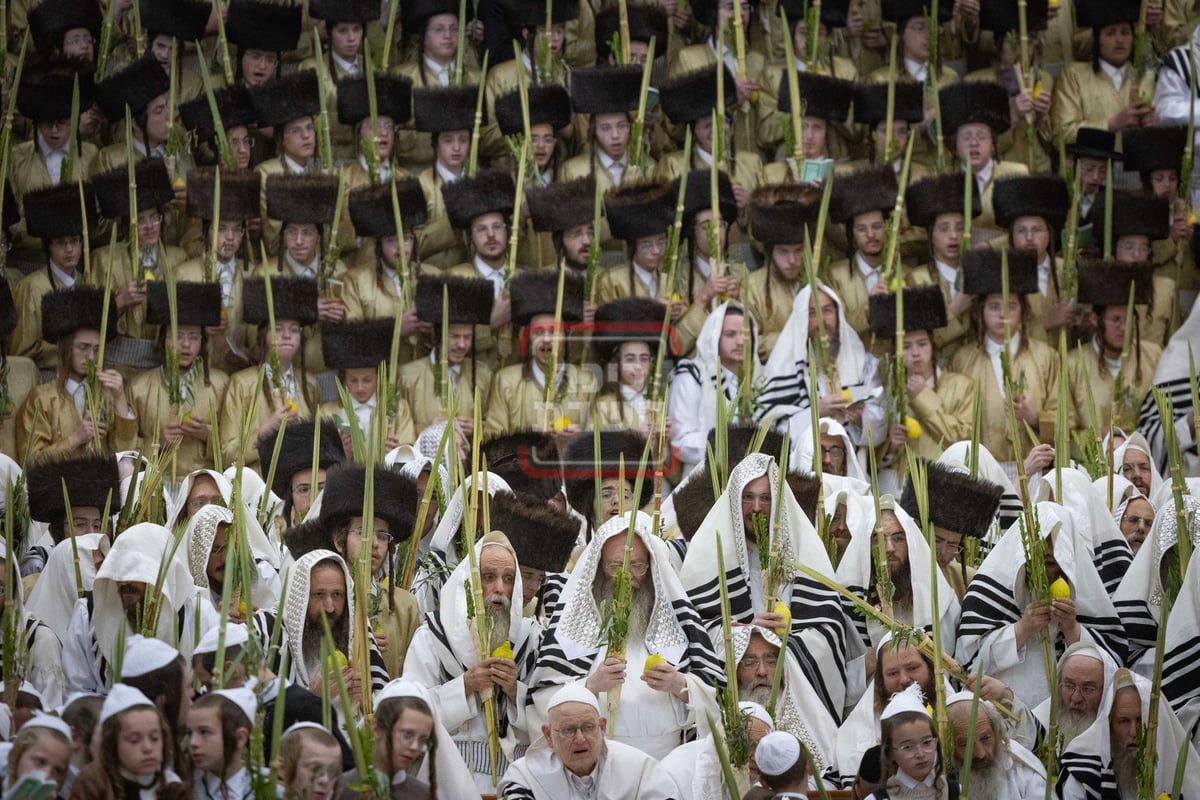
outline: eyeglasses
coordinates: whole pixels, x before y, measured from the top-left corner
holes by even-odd
[[[1081,685],[1077,684],[1072,681],[1062,681],[1061,686],[1062,690],[1067,697],[1071,697],[1077,693],[1086,699],[1093,697],[1100,693],[1100,688],[1093,684],[1085,684]]]
[[[931,752],[937,747],[937,739],[933,737],[927,737],[916,742],[911,742],[900,745],[895,748],[898,753],[907,756],[920,752]]]
[[[740,661],[739,666],[747,669],[756,670],[760,665],[764,665],[769,669],[775,669],[778,662],[778,656],[767,656],[762,658],[755,656],[749,656],[744,658]]]
[[[92,36],[79,35],[64,39],[63,44],[64,47],[74,47],[93,46],[96,44],[96,40]]]
[[[827,447],[822,447],[822,455],[828,455],[835,458],[844,458],[846,454],[846,451],[844,447],[839,445]]]
[[[599,726],[595,723],[588,723],[578,726],[566,726],[559,728],[553,730],[559,735],[569,740],[573,740],[577,734],[581,733],[586,737],[591,737],[597,730]]]
[[[638,561],[631,561],[629,565],[629,573],[635,577],[641,577],[645,575],[649,568],[648,562]],[[614,562],[609,562],[605,567],[607,574],[614,575],[623,565],[624,561],[616,561]]]
[[[1153,525],[1154,517],[1142,517],[1130,515],[1122,517],[1122,524],[1127,523],[1132,526],[1144,527],[1149,528]]]
[[[256,143],[254,136],[246,136],[244,137],[232,137],[228,140],[232,148],[243,148],[250,149],[254,147]]]
[[[421,750],[428,750],[431,744],[430,738],[426,736],[419,736],[411,731],[401,729],[398,733],[401,741],[405,745],[411,745],[415,742]]]
[[[100,351],[100,344],[91,345],[83,343],[77,343],[73,345],[74,351],[84,355],[93,356],[97,356]]]
[[[137,225],[139,229],[148,229],[156,227],[163,222],[163,215],[160,213],[156,213],[151,215],[138,219]]]
[[[898,546],[906,544],[907,540],[905,533],[903,531],[885,535],[885,541],[895,546]],[[875,536],[872,536],[872,547],[875,547],[877,543]]]
[[[296,125],[290,126],[285,129],[285,134],[293,136],[312,134],[315,132],[315,125],[311,122],[301,125]]]
[[[393,543],[394,538],[389,532],[383,531],[373,531],[373,539],[375,543],[382,544],[389,546]],[[347,537],[361,537],[363,532],[361,528],[350,528],[347,532]]]
[[[665,251],[666,243],[665,237],[658,237],[651,239],[642,239],[637,242],[637,249],[640,250],[655,252],[660,251]]]
[[[493,233],[503,234],[507,229],[507,224],[502,222],[495,222],[490,224],[483,224],[477,225],[472,228],[472,233],[480,235],[484,235],[490,232]]]
[[[939,549],[956,552],[961,552],[963,549],[962,541],[955,543],[941,537],[935,537],[936,547]]]

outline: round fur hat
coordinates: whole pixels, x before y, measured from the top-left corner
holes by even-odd
[[[569,440],[562,452],[562,458],[568,502],[579,513],[598,527],[603,521],[595,521],[595,486],[598,469],[602,480],[618,478],[621,474],[622,458],[624,462],[624,477],[632,487],[640,472],[646,440],[634,431],[612,430],[599,432],[600,451],[596,451],[593,432],[582,433]],[[634,502],[638,508],[644,507],[653,496],[653,454],[646,465],[640,496]]]
[[[284,319],[297,321],[303,327],[317,322],[317,310],[318,290],[316,281],[294,278],[273,277],[271,281],[276,321]],[[248,325],[267,326],[270,320],[265,283],[262,278],[246,279],[243,289],[243,319]]]
[[[561,495],[562,477],[558,449],[552,437],[544,433],[528,430],[519,430],[506,434],[492,437],[481,442],[481,456],[485,458],[490,472],[503,478],[514,492],[525,495],[532,495],[547,500]]]
[[[318,76],[315,70],[306,70],[278,78],[250,90],[250,97],[258,127],[277,127],[307,117],[316,117],[320,110],[319,87]]]
[[[1079,4],[1076,8],[1076,20],[1078,29],[1091,28],[1097,29],[1124,22],[1135,23],[1139,20],[1140,9],[1138,3],[1130,3],[1125,0],[1090,0]]]
[[[138,161],[134,166],[134,179],[136,183],[136,203],[139,212],[160,208],[174,200],[174,192],[171,179],[164,160],[160,158],[149,158]],[[129,205],[129,172],[126,164],[93,177],[93,187],[101,216],[111,220],[117,220],[129,217],[131,212]]]
[[[834,181],[832,202],[833,210],[832,218],[850,224],[855,216],[872,211],[881,211],[886,219],[894,208],[898,190],[896,174],[891,165],[882,165],[863,168],[847,175],[840,176]]]
[[[589,224],[594,221],[595,199],[595,178],[590,175],[567,181],[554,181],[548,185],[531,187],[526,192],[530,215],[535,230],[541,232],[562,232],[580,225]]]
[[[846,122],[849,118],[851,105],[855,95],[855,84],[850,81],[812,73],[802,72],[797,75],[799,92],[803,106],[803,116],[822,119],[831,122]],[[791,100],[787,74],[782,74],[778,90],[778,111],[782,114],[791,114]]]
[[[1004,251],[988,249],[968,249],[962,254],[963,286],[962,291],[970,295],[983,296],[1002,293],[1002,260]],[[1010,294],[1030,295],[1039,292],[1036,251],[1008,249],[1007,254]]]
[[[520,566],[550,573],[564,572],[578,538],[579,526],[577,519],[566,513],[557,511],[540,498],[500,491],[491,497],[490,516],[491,530],[504,533],[515,551]]]
[[[715,70],[709,66],[664,81],[660,88],[660,101],[662,109],[672,123],[679,125],[692,124],[703,118],[710,118],[717,104],[718,83]],[[737,85],[733,75],[726,67],[722,72],[724,83],[724,96],[726,109],[731,108],[737,101]]]
[[[412,80],[400,75],[376,74],[375,81],[377,112],[379,116],[388,118],[396,124],[407,123],[412,117]],[[337,111],[339,123],[354,127],[370,117],[370,107],[366,75],[343,78],[337,85]]]
[[[530,125],[547,124],[557,131],[569,125],[572,120],[571,100],[565,88],[557,84],[531,86],[527,88]],[[521,94],[519,90],[514,90],[498,97],[495,102],[495,121],[503,135],[508,136],[524,133],[524,120],[521,103]]]
[[[33,43],[39,54],[46,56],[61,52],[64,36],[68,31],[76,29],[87,29],[91,34],[93,39],[99,40],[103,21],[103,14],[96,0],[41,0],[28,13],[28,25]]]
[[[380,238],[396,235],[395,209],[392,198],[392,184],[382,184],[354,189],[348,194],[347,206],[356,234],[361,237]],[[397,178],[394,184],[403,228],[410,231],[427,223],[428,217],[425,195],[418,178]]]
[[[219,327],[222,323],[222,298],[221,285],[217,283],[180,281],[175,284],[177,321],[178,325],[192,325],[204,327]],[[147,299],[146,322],[152,325],[170,326],[170,314],[167,282],[155,280],[146,282]]]
[[[1019,17],[1018,0],[990,0],[979,5],[979,24],[981,29],[996,34],[995,41],[999,41],[1010,32],[1019,31]],[[1048,27],[1049,0],[1025,0],[1027,30],[1032,33],[1043,31]]]
[[[393,544],[399,544],[412,536],[415,525],[414,511],[419,500],[415,482],[383,467],[375,467],[373,478],[373,516],[385,520],[393,538]],[[319,518],[324,527],[331,531],[357,517],[362,518],[366,481],[366,468],[353,464],[346,464],[327,475]]]
[[[221,88],[213,91],[222,130],[228,131],[238,127],[255,125],[256,117],[248,89],[240,84]],[[217,123],[213,115],[206,95],[202,95],[178,106],[181,123],[189,130],[194,132],[199,140],[212,142],[216,139]]]
[[[459,131],[472,131],[474,127],[476,104],[479,88],[476,84],[458,87],[414,87],[412,94],[413,122],[414,129],[421,132],[436,133]],[[488,123],[486,104],[481,109],[481,126]]]
[[[238,47],[241,52],[252,49],[278,53],[295,50],[299,43],[302,28],[303,8],[301,4],[288,2],[283,4],[258,0],[231,0],[225,25],[228,42]]]
[[[745,424],[729,424],[726,437],[728,461],[731,470],[752,452],[757,452],[772,456],[778,463],[781,459],[784,443],[783,435],[769,428],[762,437],[761,443],[754,451],[750,448],[761,432],[757,426]],[[706,438],[708,445],[716,452],[716,428],[708,430]]]
[[[462,230],[468,230],[475,219],[485,214],[498,213],[508,220],[512,216],[516,190],[512,175],[505,169],[480,170],[474,177],[464,177],[453,183],[443,185],[442,194],[447,216],[452,227]]]
[[[96,102],[110,122],[119,123],[124,120],[127,106],[131,116],[135,120],[144,113],[151,102],[161,96],[168,94],[170,87],[168,76],[159,63],[148,55],[112,74],[96,86]]]
[[[25,193],[22,202],[28,234],[45,240],[82,235],[85,225],[89,228],[94,224],[95,208],[95,199],[91,183],[86,181],[83,185],[84,196],[81,207],[78,184],[58,185]],[[87,220],[83,219],[86,208]]]
[[[690,542],[715,504],[714,486],[707,466],[704,470],[699,470],[692,474],[688,481],[674,489],[671,494],[676,514],[676,523],[684,539]]]
[[[521,271],[513,278],[510,289],[512,325],[518,329],[525,327],[535,315],[554,315],[556,311],[559,277],[554,271]],[[563,278],[562,322],[567,323],[580,323],[583,318],[583,296],[584,282],[582,277],[568,273]]]
[[[912,225],[922,228],[930,228],[935,224],[937,216],[944,214],[965,214],[964,191],[964,178],[959,175],[944,175],[929,178],[910,184],[905,194],[905,209]],[[972,181],[972,217],[978,217],[983,209],[976,182]]]
[[[381,21],[381,0],[309,0],[309,13],[310,17],[323,20],[330,25],[337,23],[367,23]]]
[[[287,223],[308,223],[326,226],[334,222],[337,206],[339,179],[337,175],[300,175],[276,174],[267,176],[266,185],[267,214],[269,218]]]
[[[822,191],[812,186],[795,184],[762,185],[751,194],[748,205],[750,227],[753,238],[763,245],[792,244],[802,244],[807,236],[814,237],[820,209]]]
[[[394,318],[387,317],[337,324],[323,324],[321,330],[322,352],[326,366],[332,370],[369,368],[374,369],[390,359],[391,346],[395,325]]]
[[[696,234],[695,225],[696,217],[705,210],[711,210],[711,174],[709,168],[693,169],[688,174],[681,231],[683,237],[690,240]],[[726,171],[718,170],[718,208],[722,221],[730,225],[738,219],[738,210],[731,181]],[[677,199],[681,180],[678,176],[672,183],[672,197]]]
[[[854,122],[874,127],[887,119],[887,106],[888,84],[855,84],[854,95]],[[893,119],[914,124],[924,119],[923,85],[897,82],[895,86]]]
[[[1151,242],[1169,237],[1171,214],[1171,197],[1156,197],[1152,192],[1113,189],[1112,239],[1114,247],[1121,236],[1146,235]],[[1097,193],[1097,198],[1093,207],[1092,217],[1096,241],[1101,242],[1105,239],[1106,217],[1106,197],[1103,191]]]
[[[663,326],[667,308],[663,303],[647,298],[630,297],[614,300],[600,305],[596,310],[591,332],[591,343],[599,362],[612,363],[617,356],[620,346],[627,342],[643,342],[649,346],[652,356],[656,353],[663,337]],[[670,323],[668,319],[667,324],[669,330]]]
[[[660,53],[665,52],[668,33],[668,19],[664,12],[655,5],[628,3],[627,10],[629,37],[632,42],[641,42],[647,44],[652,38],[656,40],[656,50]],[[620,29],[619,10],[618,5],[610,5],[598,11],[595,16],[595,39],[596,51],[602,60],[607,61],[607,57],[611,52],[611,42]]]
[[[522,28],[533,28],[545,26],[547,3],[537,0],[508,0],[505,4],[506,17],[513,32],[519,34]],[[566,23],[577,19],[580,13],[579,0],[551,0],[551,23]]]
[[[1070,191],[1064,180],[1058,175],[1039,175],[996,180],[993,189],[993,206],[997,224],[1003,228],[1009,228],[1021,217],[1041,217],[1052,230],[1061,230],[1066,220],[1070,205]]]
[[[119,513],[122,504],[119,472],[116,460],[112,455],[89,452],[64,456],[45,456],[34,459],[26,468],[25,473],[28,498],[28,508],[31,519],[45,523],[64,522],[67,508],[64,502],[63,487],[65,482],[71,508],[93,507],[102,510],[108,505],[111,513]]]
[[[928,4],[925,0],[881,0],[881,16],[884,21],[900,24],[912,18],[925,15]],[[943,4],[939,2],[939,10],[938,14],[939,22],[949,22],[953,16],[953,3]]]
[[[1122,132],[1123,156],[1124,169],[1128,172],[1148,173],[1157,170],[1180,170],[1182,166],[1182,156],[1186,145],[1187,131],[1186,126],[1163,126],[1165,127],[1131,128]]]
[[[286,529],[283,533],[283,543],[291,557],[296,560],[308,553],[318,549],[331,550],[335,549],[331,532],[317,519],[306,519],[305,521]]]
[[[495,298],[495,290],[492,282],[484,278],[468,278],[433,276],[422,276],[417,283],[415,298],[415,306],[418,319],[433,324],[435,341],[440,342],[443,305],[443,301],[448,299],[449,324],[490,325],[491,314]]]
[[[11,287],[7,281],[0,281],[0,337],[7,339],[17,327],[18,317]]]
[[[926,460],[928,509],[929,521],[935,526],[964,536],[985,537],[998,511],[1003,491],[1002,487],[981,478],[972,478],[965,472]],[[910,477],[906,482],[900,501],[900,506],[916,520],[921,520],[915,491]]]
[[[695,20],[704,26],[711,29],[716,27],[718,16],[717,11],[719,4],[718,0],[693,0],[691,5]],[[750,6],[752,14],[757,8],[759,4],[757,0],[748,0],[747,5]],[[748,30],[746,35],[749,36]]]
[[[423,36],[425,23],[432,17],[445,14],[457,17],[459,10],[459,3],[455,0],[406,0],[400,11],[402,18],[402,30],[408,35]],[[466,9],[468,20],[475,18],[473,4],[468,3]]]
[[[1100,129],[1087,127],[1080,127],[1077,132],[1075,140],[1066,145],[1066,154],[1079,158],[1096,158],[1094,159],[1120,161],[1122,157],[1121,153],[1116,150],[1116,135],[1112,132]]]
[[[95,87],[92,73],[82,62],[57,60],[35,66],[29,65],[24,68],[17,94],[17,108],[24,117],[34,121],[46,121],[69,120],[71,115],[73,89],[77,78],[79,84],[80,110],[86,110],[95,103]]]
[[[623,240],[630,244],[641,238],[656,236],[664,233],[673,225],[676,195],[672,190],[672,183],[667,180],[655,181],[627,181],[605,193],[604,199],[605,215],[614,238]]]
[[[948,323],[946,307],[940,287],[935,285],[903,289],[904,332],[923,331],[933,331],[945,327]],[[896,332],[896,294],[869,294],[868,320],[876,337],[893,340]]]
[[[592,114],[631,112],[637,108],[640,94],[643,70],[640,65],[622,66],[599,66],[573,70],[571,74],[571,99],[575,113]]]
[[[213,10],[212,0],[138,0],[141,25],[143,30],[152,35],[168,35],[187,42],[195,41],[204,38],[207,24]]]
[[[849,13],[849,0],[822,0],[820,10],[820,22],[831,32],[836,28],[844,28],[847,24]],[[807,0],[782,0],[779,4],[779,10],[785,12],[789,21],[793,26],[803,23],[807,9],[810,4]]]
[[[41,300],[42,322],[42,339],[56,343],[80,330],[102,330],[105,296],[104,289],[80,286],[70,289],[64,289],[46,293]],[[118,315],[114,298],[110,297],[106,340],[110,340],[116,336]]]
[[[995,137],[1011,128],[1011,119],[1008,92],[996,82],[963,81],[941,88],[939,95],[944,133],[948,139],[952,139],[960,127],[972,123],[987,125]]]
[[[222,221],[242,221],[257,217],[260,212],[261,177],[257,171],[220,171],[221,190],[219,214]],[[187,212],[188,216],[212,222],[217,167],[193,167],[187,174]]]
[[[301,470],[310,470],[313,461],[314,423],[312,419],[302,419],[285,425],[277,459],[274,463],[272,489],[280,498],[289,496],[292,476]],[[329,420],[322,420],[319,427],[320,439],[318,451],[318,466],[326,468],[345,462],[345,453],[337,427]],[[279,428],[275,428],[258,439],[256,446],[263,476],[267,475],[271,467]]]
[[[1130,264],[1096,259],[1081,261],[1078,270],[1078,303],[1097,307],[1118,306],[1125,307],[1129,301],[1129,291],[1132,283],[1135,304],[1150,304],[1153,297],[1154,266],[1150,264]]]

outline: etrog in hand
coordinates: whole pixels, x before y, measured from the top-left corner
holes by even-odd
[[[663,657],[657,653],[653,653],[648,656],[644,663],[643,670],[643,675],[646,675],[652,672],[653,668],[658,665],[667,663]]]
[[[910,416],[906,416],[904,424],[907,431],[908,438],[913,439],[919,439],[922,434],[922,428],[918,420]]]
[[[791,621],[791,614],[790,607],[782,601],[777,601],[772,609],[772,613],[779,615],[783,618],[783,624],[775,629],[775,633],[780,636],[784,636],[790,631]]]
[[[340,650],[335,650],[329,657],[326,664],[327,671],[331,672],[340,670],[348,665],[348,661],[346,655]]]
[[[490,655],[494,658],[502,658],[511,660],[514,656],[511,643],[506,641],[495,649]]]
[[[1061,576],[1052,583],[1049,588],[1052,598],[1056,599],[1069,598],[1071,594],[1071,590],[1069,585]]]

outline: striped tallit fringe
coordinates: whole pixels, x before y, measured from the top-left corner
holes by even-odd
[[[487,741],[469,740],[454,740],[456,745],[466,765],[472,772],[480,774],[491,774],[491,761]],[[497,774],[502,776],[507,770],[510,763],[505,754],[501,751],[497,768]],[[523,744],[517,744],[514,753],[517,759],[524,756],[528,746]]]
[[[1090,800],[1120,800],[1120,793],[1113,771],[1102,765],[1099,756],[1067,752],[1062,757],[1061,770],[1057,786],[1057,796],[1063,796],[1063,789],[1069,779],[1074,779],[1083,790],[1084,796]]]
[[[1165,435],[1163,428],[1164,422],[1160,417],[1152,391],[1144,399],[1139,415],[1138,429],[1146,438],[1160,473],[1166,474],[1168,466],[1168,458]],[[1153,388],[1164,390],[1167,394],[1171,403],[1173,418],[1166,424],[1171,424],[1192,412],[1190,377],[1186,375],[1181,378],[1158,384]],[[1196,447],[1194,443],[1187,451],[1196,453]]]
[[[1125,539],[1114,539],[1099,542],[1095,548],[1093,561],[1106,591],[1110,597],[1115,593],[1122,580],[1132,564],[1133,558],[1132,552]]]

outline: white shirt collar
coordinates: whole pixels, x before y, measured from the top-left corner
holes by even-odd
[[[391,164],[386,160],[381,160],[378,166],[378,172],[380,180],[384,182],[390,181],[391,175]],[[369,173],[370,169],[369,164],[364,154],[358,155],[358,161],[363,170]]]
[[[713,161],[713,155],[697,145],[695,152],[705,166],[711,166]]]
[[[52,275],[56,281],[66,288],[73,288],[78,278],[78,271],[73,275],[67,273],[51,260],[49,265]]]
[[[424,58],[424,63],[427,70],[434,75],[443,86],[448,86],[451,74],[455,68],[453,60],[446,66],[441,65],[426,55]]]
[[[57,149],[53,149],[47,144],[45,140],[39,132],[35,132],[36,141],[39,152],[46,158],[53,156],[65,157],[67,154],[67,147]]]
[[[701,256],[697,255],[695,259],[697,271],[706,279],[712,276],[712,266],[709,260]]]
[[[132,144],[135,150],[142,156],[161,157],[165,156],[165,150],[164,145],[160,144],[148,150],[142,140],[135,137]]]
[[[313,279],[317,277],[318,269],[319,257],[315,257],[311,263],[307,265],[299,264],[291,255],[285,251],[285,261],[296,277]]]
[[[639,281],[643,284],[652,297],[657,298],[660,279],[661,276],[659,272],[652,272],[643,268],[634,261],[632,264],[635,275]]]
[[[990,336],[984,335],[985,348],[989,358],[994,358],[1002,352],[1003,348],[1002,344],[994,341]],[[1017,354],[1020,343],[1020,333],[1013,330],[1009,344],[1009,350],[1010,358],[1014,358]]]
[[[919,787],[929,787],[933,786],[936,776],[936,770],[931,770],[924,780],[918,780],[910,776],[902,770],[898,770],[896,774],[896,778],[899,783],[906,788],[911,789],[915,789]]]
[[[597,149],[597,155],[601,165],[607,170],[611,170],[614,164],[619,164],[622,169],[626,168],[627,161],[625,156],[618,160],[614,159],[601,149]]]
[[[736,75],[737,67],[736,55],[734,52],[734,48],[726,46],[723,52],[725,64]],[[715,57],[717,53],[717,48],[714,36],[710,34],[707,43],[710,50]]]
[[[854,259],[858,269],[865,281],[869,292],[876,286],[881,279],[881,266],[877,267],[873,267],[867,263],[860,253],[855,253]]]
[[[332,62],[346,74],[351,76],[359,74],[360,70],[358,66],[357,62],[346,60],[331,50],[330,55]]]
[[[904,70],[913,78],[919,82],[923,83],[927,81],[929,68],[928,62],[920,63],[906,57],[904,57]]]
[[[1113,82],[1116,89],[1120,90],[1124,81],[1126,67],[1116,67],[1102,59],[1098,59],[1101,69]]]
[[[464,177],[462,172],[456,174],[452,172],[438,161],[435,161],[434,166],[438,175],[440,176],[445,183],[453,183]]]
[[[1050,285],[1050,271],[1051,267],[1049,254],[1038,266],[1038,273],[1039,291],[1043,296],[1047,295]]]
[[[457,378],[461,373],[463,365],[461,363],[448,365],[449,372],[452,378]],[[429,358],[430,362],[436,368],[441,364],[436,349],[430,352]]]
[[[989,159],[985,166],[974,173],[976,183],[980,190],[980,194],[983,195],[983,190],[992,179],[994,172],[994,167],[995,163],[993,159]]]
[[[935,259],[934,262],[939,275],[946,281],[950,289],[950,296],[952,300],[957,295],[958,291],[956,287],[958,272],[958,268],[954,267]]]
[[[74,396],[76,392],[84,384],[72,378],[67,378],[64,382],[64,387],[68,395]]]
[[[293,174],[306,174],[309,169],[305,166],[300,164],[289,156],[284,153],[281,158],[283,164],[288,173]]]

